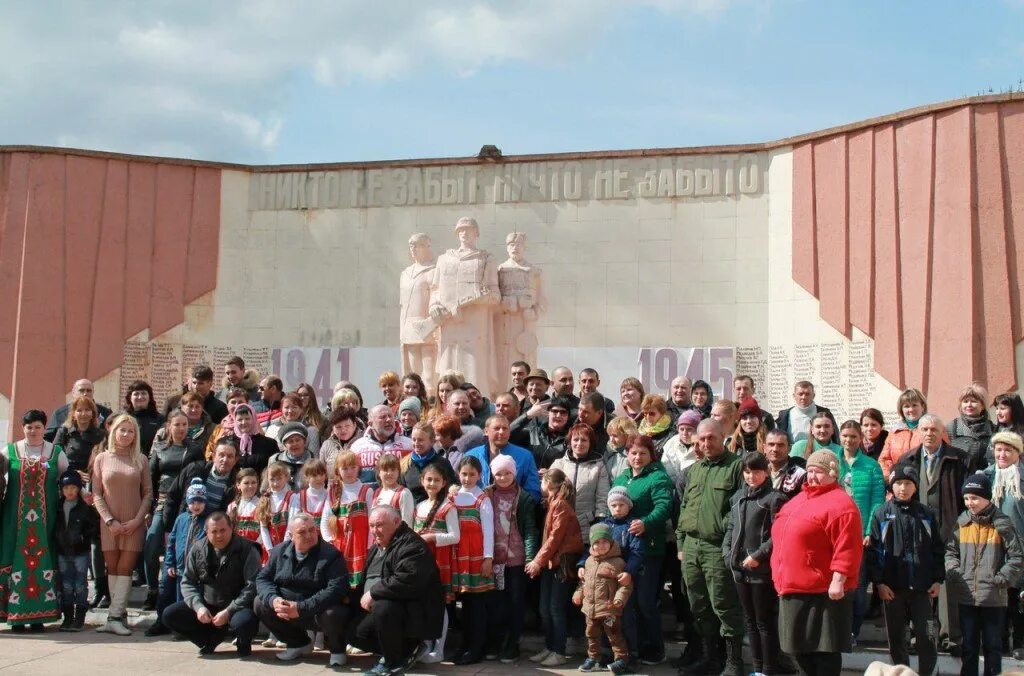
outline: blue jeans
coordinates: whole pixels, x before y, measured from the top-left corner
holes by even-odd
[[[162,510],[158,510],[153,515],[151,524],[146,533],[144,544],[143,558],[145,566],[145,572],[146,582],[151,593],[157,591],[161,572],[159,558],[165,551],[165,542]]]
[[[564,655],[566,651],[567,633],[567,615],[573,588],[571,583],[559,580],[554,570],[544,569],[541,574],[540,601],[540,612],[545,638],[545,648],[560,655]]]
[[[661,588],[661,571],[663,555],[645,556],[643,567],[633,581],[633,594],[628,605],[634,607],[638,626],[632,626],[632,619],[624,615],[624,630],[632,652],[635,645],[641,658],[650,658],[659,659],[664,657],[665,650],[662,632],[662,625],[658,605]],[[631,632],[636,638],[631,642]]]
[[[88,599],[88,588],[87,577],[90,561],[90,554],[82,554],[78,555],[58,555],[58,566],[61,578],[62,599],[63,605],[87,605]]]
[[[985,607],[959,604],[960,627],[962,636],[962,663],[961,676],[977,676],[979,652],[983,649],[984,659],[984,676],[1001,674],[1001,644],[1005,607]],[[981,640],[979,646],[979,634]]]

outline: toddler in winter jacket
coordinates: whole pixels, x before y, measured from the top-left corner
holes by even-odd
[[[601,670],[598,662],[602,636],[606,635],[613,650],[614,660],[607,668],[614,674],[626,673],[629,650],[622,631],[622,613],[632,590],[632,583],[620,584],[619,577],[626,567],[618,545],[613,539],[611,528],[602,522],[592,526],[590,530],[590,556],[585,563],[579,585],[573,596],[574,605],[581,606],[585,619],[588,657],[578,669],[583,672]]]

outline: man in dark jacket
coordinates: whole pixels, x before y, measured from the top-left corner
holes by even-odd
[[[529,438],[529,449],[533,455],[538,469],[546,469],[557,459],[564,456],[568,447],[566,436],[569,428],[571,402],[562,397],[554,397],[540,406],[534,406],[510,424],[511,434],[515,435],[521,431],[525,431]]]
[[[46,441],[53,442],[57,432],[67,419],[70,409],[70,404],[65,404],[54,411],[48,420],[44,435]],[[80,379],[74,383],[71,393],[73,399],[83,396],[94,399],[94,383],[87,379]],[[103,405],[97,404],[99,415],[98,426],[102,427],[103,423],[111,414],[111,410]]]
[[[287,649],[277,655],[278,660],[289,661],[312,654],[314,645],[307,632],[322,631],[330,654],[329,666],[345,665],[346,621],[349,609],[344,603],[350,593],[346,583],[348,575],[344,558],[336,548],[320,539],[318,524],[307,514],[299,514],[289,522],[290,539],[273,548],[267,563],[256,578],[255,614],[273,634],[287,645]]]
[[[938,596],[941,583],[945,580],[944,561],[944,542],[939,532],[936,515],[932,509],[920,503],[917,496],[918,472],[909,465],[897,464],[888,477],[893,496],[873,513],[864,559],[868,577],[882,601],[892,664],[909,665],[909,655],[904,637],[909,619],[913,623],[919,660],[918,673],[932,674],[938,657],[933,639],[928,637],[927,626],[932,614],[932,599]]]
[[[776,419],[776,428],[784,431],[788,434],[791,444],[808,437],[809,423],[817,413],[825,413],[833,423],[833,443],[839,443],[839,426],[830,410],[822,406],[816,404],[814,400],[815,392],[813,384],[808,381],[798,381],[794,386],[793,395],[795,406],[780,411]]]
[[[786,432],[777,428],[767,433],[764,442],[764,453],[769,462],[769,476],[774,488],[784,494],[787,498],[791,498],[800,492],[806,479],[806,471],[804,467],[804,459],[790,456],[790,445],[789,438]]]
[[[936,512],[939,531],[944,542],[950,541],[958,517],[965,510],[961,489],[968,470],[969,460],[964,452],[942,442],[944,427],[942,420],[934,414],[925,414],[919,419],[918,428],[922,443],[900,459],[897,464],[915,468],[919,478],[919,501]],[[944,647],[956,651],[961,639],[957,602],[949,596],[948,584],[941,589],[939,597],[939,616],[947,637]]]
[[[597,440],[595,449],[600,456],[605,453],[609,438],[606,430],[607,422],[606,399],[599,392],[589,392],[580,397],[578,413],[578,421],[586,424],[593,430]]]
[[[435,558],[424,541],[402,521],[400,512],[391,506],[377,506],[370,515],[370,530],[375,542],[367,554],[365,580],[359,591],[360,609],[353,624],[349,642],[365,650],[381,654],[383,659],[368,673],[383,676],[402,672],[416,662],[422,642],[441,637],[444,610],[444,594]]]
[[[183,500],[186,490],[194,478],[202,478],[207,492],[207,514],[227,510],[228,505],[234,500],[239,450],[236,441],[232,436],[219,439],[214,451],[213,460],[209,462],[197,461],[188,465],[182,470],[169,489],[163,506],[162,521],[164,529],[168,534],[172,530],[176,517],[184,508]]]
[[[261,559],[258,547],[249,540],[233,534],[231,521],[224,512],[214,512],[207,520],[205,526],[206,538],[196,542],[187,555],[181,583],[182,600],[167,607],[162,614],[162,621],[169,629],[185,637],[199,647],[199,655],[211,655],[229,631],[235,635],[238,657],[247,657],[251,652],[251,644],[259,623],[252,609],[255,592],[255,578],[260,569]]]

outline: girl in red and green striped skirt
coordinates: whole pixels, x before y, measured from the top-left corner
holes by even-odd
[[[415,507],[415,529],[433,552],[440,572],[441,581],[445,592],[445,604],[451,604],[455,597],[452,585],[452,568],[456,552],[456,548],[461,536],[458,514],[454,504],[447,496],[448,484],[444,473],[436,463],[428,463],[420,473],[420,483],[429,496]],[[444,617],[441,638],[428,642],[428,653],[419,660],[426,663],[435,663],[444,660],[444,649],[449,621],[446,610]]]
[[[495,588],[492,572],[492,564],[494,537],[493,511],[490,499],[478,486],[482,472],[481,464],[475,457],[467,456],[459,461],[458,472],[461,488],[453,497],[458,516],[460,533],[452,582],[455,593],[459,595],[462,604],[464,637],[461,654],[454,660],[457,665],[478,663],[483,659],[487,636],[486,625],[486,595]]]
[[[332,482],[327,506],[323,509],[321,520],[321,534],[324,540],[331,543],[343,554],[349,575],[349,587],[354,590],[362,583],[365,570],[366,556],[371,540],[369,528],[369,508],[372,501],[372,487],[359,481],[360,464],[357,456],[351,450],[338,455],[335,460],[336,482]]]

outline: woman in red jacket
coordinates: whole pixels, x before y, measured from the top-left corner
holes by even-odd
[[[862,524],[856,504],[837,482],[839,471],[838,459],[829,449],[812,453],[806,464],[807,478],[801,493],[784,505],[777,516],[772,528],[773,551],[771,561],[774,582],[780,597],[780,641],[782,649],[795,657],[802,673],[839,676],[842,668],[842,651],[851,649],[853,592],[856,588],[862,556]]]

